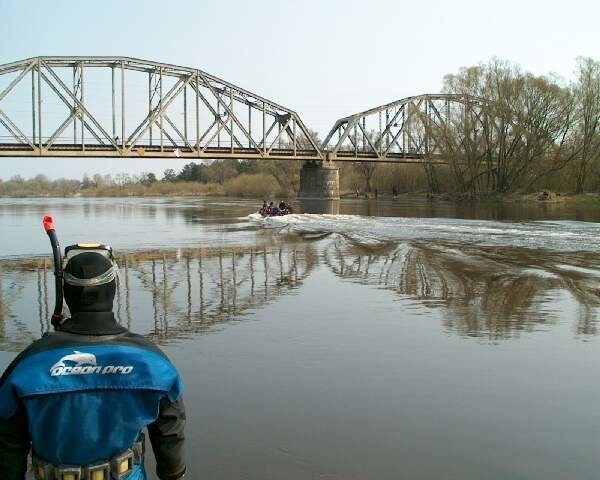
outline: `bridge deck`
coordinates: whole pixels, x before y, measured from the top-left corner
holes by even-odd
[[[199,150],[183,147],[148,145],[137,145],[133,148],[128,148],[115,150],[113,146],[97,145],[54,144],[49,148],[43,147],[33,149],[27,145],[0,143],[0,157],[45,157],[102,158],[178,158],[201,159],[239,159],[256,160],[265,159],[264,153],[251,148],[209,147]],[[431,155],[427,158],[424,154],[405,153],[407,154],[389,152],[384,159],[370,152],[339,151],[335,156],[329,156],[329,161],[342,162],[414,163],[422,163],[445,164],[437,155]],[[273,148],[268,155],[268,160],[322,161],[321,157],[313,150],[289,149],[279,149]]]

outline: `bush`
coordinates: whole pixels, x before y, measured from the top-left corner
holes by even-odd
[[[263,173],[256,174],[241,174],[224,182],[223,187],[225,194],[231,196],[264,198],[273,196],[278,192],[280,188],[278,183],[272,175]]]

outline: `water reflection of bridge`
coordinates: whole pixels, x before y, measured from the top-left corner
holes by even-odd
[[[166,342],[174,338],[201,333],[245,316],[284,295],[293,293],[321,262],[342,278],[363,284],[388,289],[422,306],[443,310],[442,321],[446,330],[460,335],[495,339],[516,336],[519,332],[536,329],[554,323],[570,309],[578,334],[596,334],[600,299],[595,273],[600,269],[599,259],[592,254],[583,252],[562,253],[503,247],[490,248],[414,242],[363,246],[341,236],[314,232],[298,241],[293,241],[293,236],[279,246],[218,249],[196,249],[125,254],[120,257],[121,282],[115,302],[115,312],[119,321],[133,330]],[[17,351],[49,329],[49,319],[53,304],[53,279],[50,259],[0,261],[0,351]],[[561,304],[563,293],[571,298]]]
[[[277,248],[200,249],[123,254],[119,259],[121,273],[120,284],[115,301],[115,313],[118,321],[134,331],[167,341],[171,338],[202,332],[219,324],[239,318],[254,309],[260,308],[284,294],[292,293],[304,280],[319,260],[312,244],[297,245],[288,244]],[[45,259],[4,261],[0,267],[0,350],[17,350],[50,329],[49,318],[53,305],[53,279],[50,261]]]
[[[600,268],[597,257],[584,253],[544,252],[504,247],[492,249],[413,242],[404,244],[391,243],[374,246],[357,245],[340,237],[324,250],[325,263],[339,276],[350,280],[391,290],[433,308],[444,308],[443,321],[447,329],[465,336],[481,336],[493,339],[510,337],[524,330],[531,330],[558,320],[558,313],[549,313],[545,299],[560,291],[570,294],[577,307],[577,334],[596,334],[600,300],[597,277],[582,267]]]

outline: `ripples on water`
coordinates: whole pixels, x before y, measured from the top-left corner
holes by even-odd
[[[521,222],[436,218],[363,217],[352,215],[318,215],[304,214],[262,219],[258,214],[253,214],[248,217],[255,222],[263,222],[266,227],[276,229],[280,232],[300,233],[321,232],[337,233],[364,245],[411,240],[446,241],[458,244],[489,246],[503,246],[550,249],[562,252],[587,250],[598,251],[600,244],[600,224],[575,221],[545,221]]]
[[[342,215],[305,214],[266,219],[247,214],[256,208],[250,201],[180,199],[43,200],[0,201],[0,249],[0,353],[5,363],[20,349],[49,329],[54,289],[48,245],[39,225],[42,213],[55,212],[63,245],[79,240],[107,241],[117,250],[121,276],[114,310],[120,323],[161,343],[186,378],[190,478],[301,479],[311,480],[459,478],[477,480],[595,478],[600,467],[597,452],[600,427],[596,406],[600,393],[594,374],[600,367],[597,343],[600,296],[600,225],[563,210],[553,216],[544,211],[512,214],[435,205],[341,202]],[[595,209],[589,219],[598,221]]]
[[[255,214],[248,217],[282,234],[315,235],[332,233],[330,239],[323,248],[323,261],[336,275],[364,284],[388,289],[433,308],[443,308],[445,312],[444,323],[447,329],[464,335],[506,338],[521,330],[541,328],[561,315],[550,307],[558,292],[567,292],[578,305],[578,316],[574,320],[578,334],[595,334],[600,300],[600,224],[570,221],[503,222],[453,219],[367,218],[348,215],[296,215],[263,219]]]
[[[235,248],[137,252],[116,257],[120,267],[119,287],[115,301],[115,315],[120,323],[137,332],[143,333],[164,344],[174,339],[181,339],[193,334],[200,334],[225,322],[243,318],[251,310],[263,307],[281,295],[292,293],[308,276],[318,261],[316,250],[312,245],[289,245],[274,249]],[[19,350],[51,328],[49,321],[54,299],[54,280],[49,259],[18,259],[0,262],[0,325],[4,328],[0,333],[0,350]]]
[[[249,312],[297,289],[320,263],[342,279],[373,287],[386,289],[426,307],[444,310],[443,329],[460,335],[495,339],[508,338],[522,331],[548,328],[561,313],[551,308],[557,292],[566,292],[578,306],[578,315],[573,320],[577,334],[595,335],[599,300],[600,260],[596,252],[600,243],[600,225],[581,222],[530,222],[518,223],[448,219],[368,218],[349,215],[296,215],[263,219],[252,213],[240,230],[266,227],[274,236],[270,246],[185,249],[136,252],[120,255],[121,283],[116,301],[116,311],[119,321],[162,342],[196,333],[202,333],[224,322],[243,318]],[[53,289],[50,259],[20,259],[0,261],[0,323],[4,329],[0,349],[18,350],[48,329]],[[227,227],[237,231],[242,220]],[[24,321],[36,317],[37,323]],[[131,312],[136,312],[134,326]]]

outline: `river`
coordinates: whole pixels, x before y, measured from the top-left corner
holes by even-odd
[[[157,341],[181,371],[186,385],[189,478],[272,480],[445,479],[596,479],[600,466],[600,341],[598,334],[600,291],[600,212],[597,207],[559,204],[457,204],[408,198],[376,201],[346,200],[333,204],[295,203],[296,215],[263,220],[255,215],[256,203],[248,200],[175,198],[167,199],[74,199],[0,199],[0,367],[4,368],[18,352],[48,329],[54,292],[48,241],[41,227],[42,214],[53,213],[62,246],[79,241],[111,243],[120,263],[120,285],[114,308],[119,322]]]

